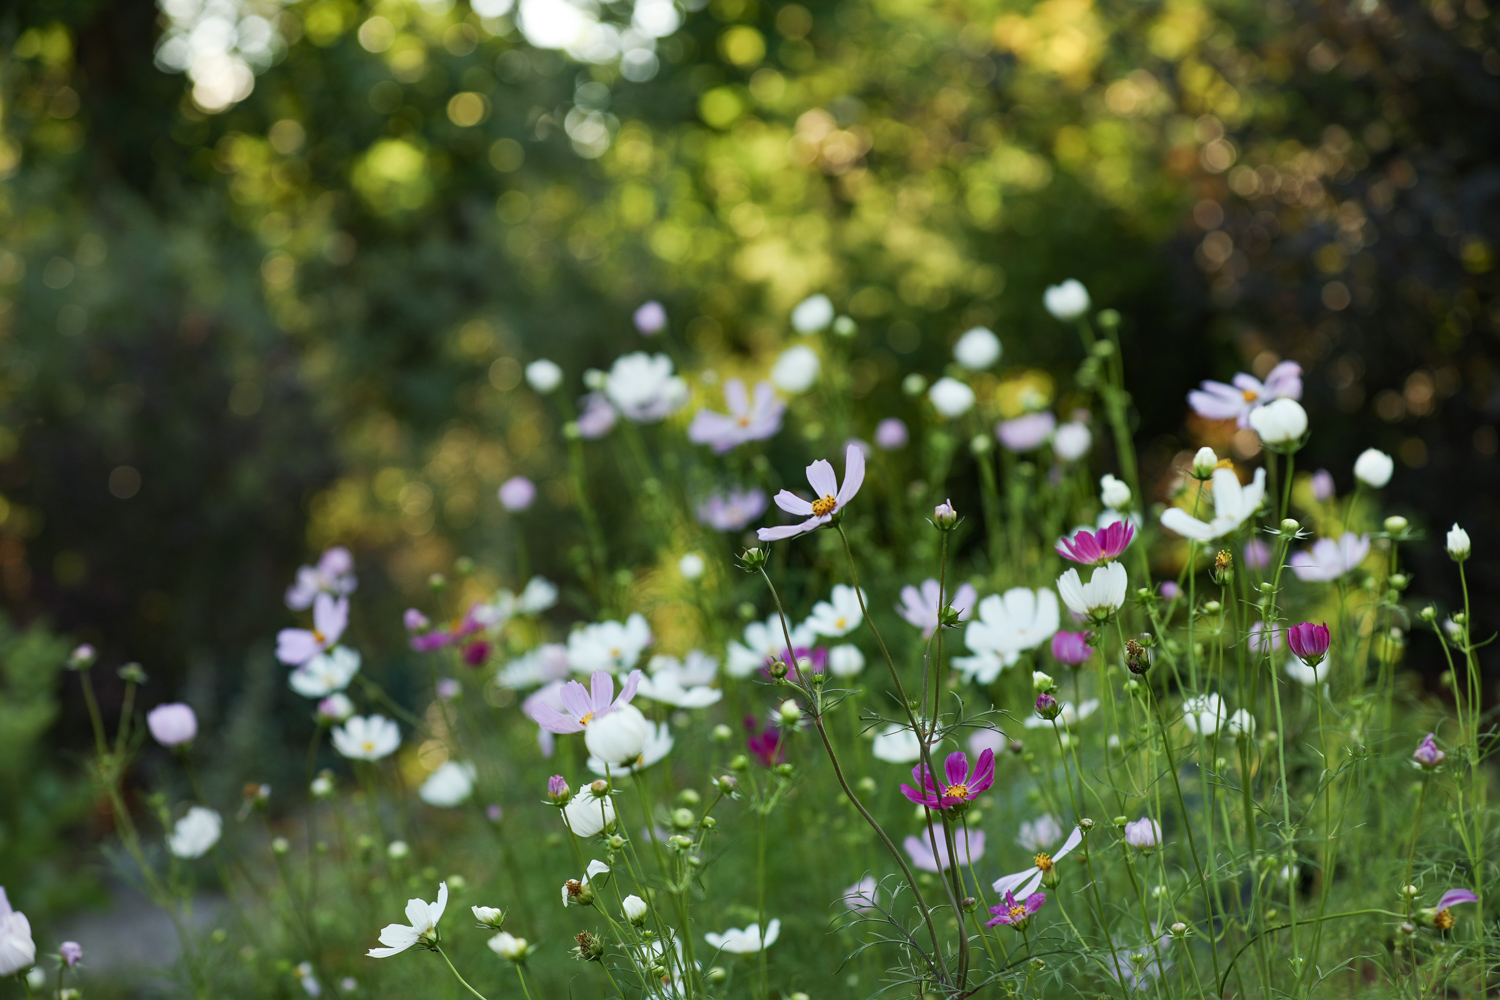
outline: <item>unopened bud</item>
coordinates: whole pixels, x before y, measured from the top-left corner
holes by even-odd
[[[1033,671],[1033,690],[1037,693],[1050,693],[1056,690],[1056,684],[1054,679],[1046,673],[1041,671]]]
[[[937,505],[934,510],[933,522],[939,529],[948,530],[956,526],[959,518],[950,500],[946,500],[941,504]]]
[[[801,721],[803,713],[802,709],[794,699],[788,699],[779,706],[778,713],[782,726],[788,728],[794,727]]]
[[[674,827],[684,830],[692,828],[695,824],[696,817],[692,810],[685,808],[679,808],[672,813],[671,820]]]
[[[1301,526],[1297,520],[1290,518],[1285,518],[1280,523],[1280,529],[1283,534],[1290,535],[1296,535],[1300,530]]]
[[[733,738],[733,730],[727,725],[722,723],[715,726],[712,731],[712,739],[716,742],[727,742]]]
[[[716,779],[715,783],[720,792],[726,795],[732,795],[737,791],[738,779],[732,775],[725,774],[720,776]]]
[[[1054,720],[1061,714],[1061,706],[1055,697],[1048,693],[1044,692],[1038,695],[1035,704],[1035,710],[1038,716],[1049,721]]]
[[[290,851],[290,844],[287,838],[277,836],[271,841],[270,846],[272,853],[279,856],[284,856]]]
[[[744,551],[740,557],[740,562],[743,568],[748,571],[757,571],[765,565],[767,558],[767,551],[758,547],[753,547]]]
[[[1399,535],[1405,532],[1409,526],[1409,521],[1404,517],[1396,515],[1385,518],[1384,527],[1387,533],[1394,535]]]
[[[772,677],[778,681],[783,679],[788,675],[789,671],[788,664],[782,659],[778,658],[771,663],[769,670]]]
[[[1182,938],[1186,934],[1188,929],[1186,924],[1182,922],[1175,922],[1170,927],[1171,934],[1175,938]]]
[[[144,685],[147,681],[147,675],[139,663],[131,662],[119,668],[118,675],[122,680],[138,685]]]

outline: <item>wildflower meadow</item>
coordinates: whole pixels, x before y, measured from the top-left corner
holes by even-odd
[[[1201,448],[1177,465],[1169,503],[1142,504],[1114,313],[1069,279],[1045,294],[1057,337],[1078,337],[1085,358],[1070,383],[1004,417],[994,387],[1005,366],[1002,338],[982,326],[960,334],[941,373],[908,372],[896,411],[868,413],[839,395],[859,330],[821,294],[791,312],[791,342],[767,369],[701,367],[654,302],[635,313],[645,345],[602,369],[571,373],[539,356],[524,371],[537,405],[555,412],[573,505],[563,511],[523,475],[506,480],[495,499],[517,530],[506,588],[481,590],[475,561],[462,556],[404,616],[406,689],[400,697],[368,675],[349,627],[362,613],[358,569],[348,548],[330,548],[288,582],[275,655],[305,709],[295,723],[307,745],[305,780],[292,788],[251,783],[238,803],[203,794],[194,766],[208,733],[185,702],[136,710],[149,679],[131,664],[122,711],[105,719],[94,700],[95,649],[71,652],[96,738],[85,766],[113,812],[110,850],[182,935],[171,979],[180,996],[409,995],[566,997],[1063,996],[1488,996],[1496,987],[1496,821],[1477,663],[1487,635],[1466,610],[1422,604],[1403,559],[1413,548],[1443,547],[1461,584],[1473,552],[1463,526],[1427,533],[1382,508],[1394,461],[1372,448],[1343,476],[1298,469],[1298,455],[1319,421],[1303,407],[1299,364],[1202,383],[1183,406],[1249,430],[1261,445],[1249,462]],[[33,996],[88,993],[87,943],[34,938],[19,898],[8,899],[0,930],[0,959]],[[1405,679],[1403,652],[1411,629],[1433,634],[1450,670],[1452,702],[1427,699]],[[601,530],[587,452],[618,464],[634,531],[628,540]],[[154,744],[176,761],[138,811],[125,799],[131,759]],[[551,545],[564,520],[583,538],[564,579],[527,575],[528,554]],[[227,900],[211,930],[193,919],[196,890],[211,883]],[[807,461],[769,462],[764,446],[791,437]]]

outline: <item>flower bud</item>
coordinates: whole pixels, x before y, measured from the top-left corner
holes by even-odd
[[[1192,460],[1192,474],[1194,478],[1201,480],[1209,480],[1218,464],[1218,458],[1212,448],[1206,446],[1199,449]]]
[[[795,727],[802,719],[803,711],[794,699],[788,699],[779,706],[778,712],[781,724],[785,728]]]
[[[139,663],[131,662],[119,668],[118,675],[121,679],[133,684],[142,685],[147,682],[147,675]]]
[[[587,931],[582,931],[574,937],[576,943],[573,954],[576,959],[582,961],[602,961],[604,950],[603,943],[598,937]]]
[[[1299,522],[1292,518],[1285,518],[1280,523],[1280,529],[1282,533],[1291,536],[1296,536],[1301,527]]]
[[[1035,710],[1038,716],[1048,721],[1055,720],[1061,712],[1061,706],[1055,697],[1048,693],[1044,692],[1038,695],[1035,704]]]
[[[740,563],[745,570],[753,572],[760,569],[766,564],[767,554],[765,550],[759,547],[753,547],[744,551],[740,557]]]
[[[310,784],[309,789],[312,796],[319,799],[327,798],[334,793],[334,784],[331,772],[323,771],[318,774]]]
[[[711,733],[712,739],[716,742],[727,742],[733,738],[733,730],[727,725],[722,723],[715,726]]]
[[[1056,691],[1056,684],[1054,679],[1046,673],[1041,671],[1033,671],[1033,690],[1037,693],[1050,693]]]
[[[696,819],[695,815],[692,810],[685,808],[681,808],[674,810],[671,816],[672,826],[682,830],[690,829],[695,825]]]
[[[946,500],[941,504],[937,505],[934,510],[933,522],[940,530],[951,530],[958,522],[958,516],[950,500]]]
[[[526,940],[502,931],[489,940],[488,944],[490,948],[503,958],[522,965],[536,948]]]
[[[77,646],[69,655],[66,663],[67,669],[78,670],[85,670],[91,667],[97,658],[96,650],[92,645],[85,643]]]
[[[273,854],[279,856],[284,856],[289,853],[290,847],[290,843],[287,838],[278,836],[272,839],[270,843],[270,848]]]
[[[559,775],[554,775],[549,778],[547,796],[549,801],[560,806],[565,804],[572,798],[572,790],[563,776]]]
[[[1446,549],[1453,560],[1460,563],[1466,560],[1471,552],[1471,545],[1470,538],[1467,532],[1455,523],[1446,535]]]
[[[775,768],[775,773],[782,777],[791,777],[795,771],[794,766],[790,763],[780,763]]]
[[[1401,535],[1409,528],[1409,522],[1407,518],[1397,515],[1388,516],[1384,521],[1384,528],[1386,532],[1392,535]]]
[[[782,659],[778,658],[773,661],[768,669],[774,680],[782,680],[788,675],[789,671],[788,664]]]
[[[964,912],[971,912],[978,907],[978,901],[975,897],[967,896],[960,901],[960,909]]]
[[[749,760],[747,756],[743,754],[739,754],[732,758],[729,764],[730,769],[734,771],[743,771],[747,769],[749,765]]]
[[[720,792],[726,795],[732,795],[736,793],[738,781],[733,775],[726,774],[718,777],[715,781],[715,783]]]
[[[499,908],[475,905],[471,907],[472,912],[479,925],[499,930],[502,926],[505,914]]]
[[[1205,613],[1213,615],[1218,614],[1222,609],[1222,604],[1218,601],[1208,601],[1202,606]]]
[[[1188,928],[1186,924],[1182,922],[1175,922],[1170,927],[1170,931],[1173,937],[1180,939],[1186,935]]]
[[[721,984],[727,979],[728,975],[727,971],[723,967],[715,966],[708,970],[705,976],[705,980],[712,985],[717,985]]]
[[[622,899],[622,910],[627,920],[634,926],[640,926],[644,924],[649,911],[649,905],[639,896],[632,894]]]
[[[604,779],[598,779],[591,783],[590,788],[596,797],[605,795],[610,789],[610,784],[608,780]]]

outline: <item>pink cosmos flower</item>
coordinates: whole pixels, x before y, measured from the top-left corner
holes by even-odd
[[[1241,428],[1249,427],[1249,412],[1277,399],[1284,398],[1300,400],[1302,393],[1301,368],[1295,361],[1284,361],[1274,367],[1263,383],[1250,374],[1242,373],[1235,375],[1231,385],[1205,379],[1199,388],[1188,393],[1188,403],[1202,417],[1216,420],[1235,419]]]
[[[1262,571],[1269,565],[1271,554],[1270,546],[1265,542],[1256,538],[1252,538],[1244,545],[1243,556],[1246,566],[1257,571]]]
[[[1456,924],[1449,907],[1463,903],[1476,903],[1480,900],[1475,893],[1466,888],[1453,888],[1444,893],[1435,907],[1422,909],[1418,914],[1419,919],[1428,926],[1445,931],[1450,929]]]
[[[912,773],[921,789],[902,783],[901,793],[912,802],[934,808],[946,810],[971,802],[994,784],[994,752],[987,749],[980,754],[976,766],[970,766],[967,754],[962,751],[954,751],[947,757],[944,767],[946,779],[940,791],[933,781],[933,777],[924,764],[919,763]]]
[[[842,901],[850,911],[868,916],[879,912],[879,887],[874,877],[867,875],[843,892]]]
[[[1060,631],[1053,636],[1051,646],[1052,656],[1059,662],[1069,666],[1080,666],[1092,656],[1092,648],[1089,643],[1092,633],[1085,631],[1076,632]]]
[[[1115,521],[1094,533],[1082,528],[1071,538],[1062,538],[1054,548],[1064,558],[1086,565],[1100,565],[1117,559],[1133,540],[1135,528],[1129,521]]]
[[[925,834],[921,837],[910,835],[903,842],[903,846],[916,867],[925,871],[937,873],[947,869],[951,865],[945,838],[940,831],[935,831],[937,851],[934,853]],[[954,833],[955,845],[960,857],[960,863],[966,865],[981,859],[985,848],[985,835],[983,831],[967,831],[958,828]]]
[[[753,399],[747,394],[744,382],[739,379],[730,379],[725,383],[724,392],[729,411],[728,415],[704,409],[698,411],[687,431],[688,438],[692,443],[710,445],[717,454],[723,454],[742,444],[771,437],[779,431],[786,403],[777,397],[771,382],[763,381],[756,385]]]
[[[765,766],[771,767],[783,762],[785,749],[781,730],[773,725],[769,725],[763,730],[759,730],[759,722],[754,715],[747,715],[744,720],[744,724],[749,734],[746,740],[747,749]]]
[[[746,489],[735,487],[722,494],[709,495],[699,506],[696,514],[699,522],[720,531],[739,531],[763,514],[768,506],[765,491],[754,487]]]
[[[1333,477],[1326,469],[1319,469],[1311,476],[1311,486],[1314,498],[1319,502],[1326,502],[1334,498],[1336,489]]]
[[[1337,540],[1326,538],[1318,539],[1309,550],[1292,555],[1289,564],[1295,574],[1303,581],[1324,582],[1335,580],[1353,571],[1363,562],[1370,550],[1369,536],[1347,532]]]
[[[1287,630],[1286,635],[1289,649],[1307,665],[1311,667],[1321,662],[1329,650],[1330,642],[1330,632],[1326,624],[1318,625],[1304,622]]]
[[[1429,731],[1412,755],[1413,759],[1425,770],[1433,770],[1440,766],[1446,756],[1445,752],[1438,748],[1435,741],[1435,735]]]
[[[318,593],[326,593],[336,597],[348,596],[357,588],[357,579],[354,574],[352,556],[347,548],[340,546],[326,550],[321,556],[316,566],[303,566],[299,568],[295,581],[288,589],[285,596],[286,605],[293,610],[305,610],[312,606]]]
[[[561,680],[554,680],[545,684],[525,699],[521,706],[523,715],[535,719],[535,712],[544,707],[559,713],[564,712],[565,706],[561,696],[563,690],[568,682]],[[555,750],[555,735],[540,725],[537,734],[538,745],[544,757],[550,760]]]
[[[880,421],[876,426],[874,434],[874,442],[880,449],[890,451],[905,447],[909,440],[909,433],[906,424],[898,418],[887,418]]]
[[[1025,925],[1029,918],[1046,903],[1046,893],[1036,892],[1026,897],[1023,902],[1017,902],[1013,894],[1007,892],[1003,904],[990,907],[990,912],[994,915],[993,919],[986,921],[985,926],[990,927],[1002,924],[1020,928]]]
[[[467,637],[483,629],[484,623],[478,618],[478,609],[482,607],[482,602],[473,602],[463,617],[447,625],[429,629],[427,619],[418,612],[414,617],[409,610],[404,617],[410,635],[409,640],[410,647],[416,652],[431,652],[462,643]],[[489,652],[486,644],[485,655]]]
[[[587,440],[595,440],[603,437],[611,431],[618,420],[618,413],[601,392],[593,392],[582,398],[579,405],[580,412],[576,422],[580,437]]]
[[[349,603],[347,597],[340,597],[336,599],[326,592],[318,592],[313,603],[314,628],[310,630],[297,628],[282,629],[278,634],[277,658],[286,665],[299,666],[336,645],[348,624]]]
[[[928,578],[919,587],[908,585],[901,590],[901,604],[896,606],[897,613],[910,624],[923,630],[924,638],[930,636],[937,628],[940,610],[938,606],[941,588],[938,579]],[[967,618],[970,610],[975,604],[977,593],[972,585],[964,583],[948,595],[948,604],[963,618]]]
[[[1025,453],[1033,451],[1042,446],[1051,436],[1056,427],[1056,418],[1051,412],[1036,412],[998,423],[995,430],[998,441],[1008,450],[1017,453]]]
[[[565,734],[581,732],[592,722],[605,717],[629,704],[634,696],[642,676],[640,670],[632,670],[626,680],[618,697],[614,696],[614,677],[606,671],[596,671],[591,678],[591,689],[576,681],[568,681],[562,687],[559,695],[564,709],[559,711],[544,700],[528,701],[527,714],[545,730],[555,734]]]
[[[190,706],[182,703],[170,703],[157,706],[147,716],[148,727],[153,737],[163,746],[172,747],[191,742],[196,736],[198,727],[196,717]]]
[[[831,464],[825,460],[817,460],[807,467],[806,476],[818,499],[810,502],[787,490],[783,490],[774,498],[777,506],[789,513],[807,518],[801,523],[758,529],[758,539],[766,542],[790,538],[830,523],[835,515],[854,498],[862,484],[865,472],[865,455],[856,444],[850,444],[846,451],[845,477],[841,488]]]
[[[1280,649],[1281,643],[1281,631],[1263,622],[1254,622],[1248,629],[1248,642],[1251,649],[1258,654],[1274,653]]]
[[[529,509],[535,501],[537,492],[535,484],[525,476],[514,476],[503,483],[498,489],[498,498],[502,506],[510,512],[519,512]]]
[[[1168,580],[1162,582],[1159,588],[1159,592],[1162,598],[1169,601],[1177,599],[1181,593],[1181,589],[1175,581]]]
[[[655,300],[650,300],[638,307],[633,314],[633,323],[640,334],[648,337],[657,335],[665,328],[668,318],[665,309],[661,303]]]

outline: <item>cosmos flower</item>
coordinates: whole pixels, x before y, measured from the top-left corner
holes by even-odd
[[[897,450],[906,446],[909,440],[909,432],[905,423],[897,417],[882,419],[875,428],[874,441],[878,448],[888,451]]]
[[[1299,579],[1309,582],[1327,582],[1336,580],[1357,568],[1370,552],[1370,541],[1368,536],[1346,532],[1339,539],[1323,538],[1316,540],[1310,549],[1293,555],[1288,564]]]
[[[1092,432],[1087,424],[1078,419],[1058,426],[1052,437],[1053,451],[1057,458],[1065,462],[1075,462],[1085,457],[1090,451],[1092,444]]]
[[[1017,586],[1000,595],[990,595],[979,602],[975,617],[965,630],[965,644],[975,653],[998,653],[1002,658],[1038,647],[1056,633],[1061,624],[1057,596],[1049,587],[1036,590]]]
[[[1107,621],[1124,603],[1128,581],[1127,572],[1120,562],[1111,562],[1095,569],[1088,584],[1082,584],[1077,569],[1069,569],[1057,579],[1057,589],[1064,602],[1074,613],[1095,622]]]
[[[372,762],[380,760],[394,752],[400,745],[400,732],[397,723],[378,714],[365,717],[359,716],[350,717],[342,726],[334,728],[331,737],[334,747],[341,755],[349,759]]]
[[[903,764],[912,763],[921,757],[921,742],[914,732],[907,726],[891,722],[873,738],[872,754],[878,759],[891,763]]]
[[[198,727],[196,717],[191,707],[182,703],[170,703],[157,706],[147,716],[148,727],[153,737],[161,746],[172,747],[191,742],[197,734]]]
[[[359,653],[344,646],[335,646],[331,650],[314,657],[293,670],[288,677],[288,682],[293,691],[304,697],[319,699],[346,689],[360,669],[361,659]]]
[[[1287,629],[1286,634],[1288,645],[1292,652],[1309,666],[1316,666],[1327,655],[1330,645],[1330,632],[1326,624],[1316,625],[1305,622]]]
[[[1053,814],[1047,813],[1032,821],[1023,821],[1020,825],[1016,843],[1024,849],[1034,853],[1040,852],[1063,837],[1063,827]]]
[[[1212,420],[1235,419],[1240,428],[1250,427],[1249,413],[1277,399],[1286,398],[1294,400],[1300,399],[1302,394],[1301,367],[1294,361],[1284,361],[1274,367],[1263,383],[1248,373],[1239,373],[1227,384],[1209,380],[1202,382],[1199,389],[1188,393],[1188,402],[1198,415]]]
[[[593,786],[586,786],[570,799],[561,811],[568,828],[575,836],[586,838],[594,836],[613,825],[616,819],[616,813],[612,798],[607,792],[596,791]]]
[[[641,679],[637,689],[639,696],[679,708],[704,708],[722,699],[723,692],[710,686],[717,675],[718,661],[699,650],[691,650],[682,661],[670,656],[653,656],[648,665],[649,673]]]
[[[965,383],[950,377],[945,376],[932,384],[928,391],[928,397],[934,408],[939,414],[950,419],[958,418],[969,412],[974,406],[976,399],[973,389]]]
[[[831,600],[815,603],[806,624],[817,635],[835,638],[843,637],[858,628],[863,621],[862,596],[851,586],[836,583],[832,589]]]
[[[984,327],[974,327],[963,334],[955,344],[953,351],[954,359],[963,367],[973,371],[980,371],[990,368],[1000,359],[1003,349],[1001,342],[994,332]]]
[[[818,355],[812,348],[801,343],[788,348],[779,355],[770,372],[770,380],[775,387],[787,393],[799,394],[808,390],[815,384],[820,370],[820,361]]]
[[[498,500],[505,509],[512,512],[520,512],[529,509],[535,501],[537,493],[535,484],[527,477],[518,475],[506,480],[498,489]]]
[[[747,715],[744,720],[744,725],[747,730],[746,747],[764,766],[771,767],[783,762],[785,746],[780,728],[774,725],[768,725],[763,729],[759,729],[759,721],[754,715]]]
[[[879,912],[879,887],[874,877],[867,875],[844,891],[840,899],[850,911],[864,915],[871,915]]]
[[[650,423],[660,421],[682,407],[688,400],[688,386],[681,377],[674,375],[671,358],[664,354],[651,355],[638,350],[616,359],[604,382],[603,391],[609,402],[627,419],[637,423]]]
[[[24,913],[14,910],[8,900],[4,888],[0,886],[0,976],[9,976],[30,968],[35,962],[36,948],[29,921]]]
[[[727,415],[705,409],[699,409],[687,431],[688,439],[694,443],[708,445],[718,454],[723,454],[742,444],[771,437],[780,430],[786,403],[775,396],[775,388],[768,382],[761,382],[755,387],[753,400],[747,393],[744,382],[739,379],[729,379],[723,388],[729,411]]]
[[[920,586],[906,585],[901,592],[901,604],[896,606],[897,613],[910,624],[921,629],[924,638],[930,636],[936,629],[939,622],[941,589],[938,579],[928,578]],[[972,585],[965,583],[947,595],[948,603],[962,619],[967,617],[978,595]]]
[[[668,321],[668,317],[664,306],[656,300],[649,300],[635,310],[632,317],[633,323],[640,334],[648,337],[657,335],[664,329]]]
[[[419,944],[430,948],[435,946],[439,938],[437,926],[446,908],[448,897],[447,885],[445,881],[440,884],[437,900],[432,904],[415,898],[408,900],[405,912],[408,923],[387,925],[380,933],[379,940],[384,947],[371,949],[367,953],[367,957],[384,958],[399,954]]]
[[[797,333],[805,335],[815,333],[825,329],[833,322],[835,314],[834,306],[826,295],[820,293],[809,296],[792,309],[790,320],[792,327]]]
[[[1353,470],[1357,480],[1366,485],[1376,489],[1383,488],[1391,479],[1394,469],[1394,462],[1391,456],[1374,448],[1370,448],[1361,453],[1356,460]]]
[[[1092,655],[1093,650],[1089,643],[1092,633],[1085,631],[1060,631],[1052,637],[1051,649],[1053,657],[1061,663],[1071,666],[1078,666],[1087,661]]]
[[[1126,824],[1124,828],[1124,837],[1128,845],[1144,853],[1154,851],[1161,841],[1161,827],[1157,821],[1148,817],[1143,817],[1135,821]]]
[[[542,358],[529,363],[524,370],[524,375],[527,382],[533,390],[542,395],[548,395],[559,387],[563,379],[563,372],[560,366],[548,359]]]
[[[1411,756],[1415,762],[1425,770],[1433,770],[1441,765],[1446,756],[1445,752],[1437,747],[1434,733],[1428,732]]]
[[[1059,540],[1055,547],[1058,554],[1072,561],[1086,565],[1099,565],[1119,558],[1134,538],[1135,530],[1129,521],[1116,521],[1096,532],[1080,529],[1072,537]]]
[[[203,857],[219,840],[222,832],[222,817],[214,810],[201,806],[194,806],[175,823],[167,841],[168,850],[176,857],[187,860]]]
[[[322,553],[316,566],[303,566],[298,569],[294,583],[288,589],[285,596],[285,602],[290,609],[300,611],[310,608],[318,594],[325,593],[333,597],[343,597],[353,593],[357,586],[352,557],[347,548],[340,546],[331,548]]]
[[[936,873],[946,870],[951,864],[945,837],[939,830],[935,831],[936,849],[935,854],[925,834],[921,837],[910,835],[905,838],[903,845],[914,866],[921,870]],[[983,858],[986,837],[984,832],[979,830],[969,831],[961,828],[954,830],[954,841],[960,862],[964,867]]]
[[[771,660],[786,653],[786,638],[779,615],[773,614],[763,622],[750,622],[743,632],[744,643],[731,640],[727,645],[726,671],[731,677],[744,678],[766,667]],[[805,622],[790,628],[793,650],[811,648],[816,638],[810,626]]]
[[[754,487],[746,489],[734,487],[721,494],[711,494],[702,501],[697,510],[697,518],[699,522],[720,531],[736,531],[741,530],[760,517],[768,507],[765,491]]]
[[[525,690],[568,677],[567,646],[560,643],[546,643],[505,664],[496,675],[495,682],[498,686],[514,690]]]
[[[1067,279],[1059,284],[1047,287],[1044,292],[1043,300],[1045,309],[1056,319],[1066,322],[1080,318],[1087,313],[1091,305],[1091,298],[1085,286],[1076,279]]]
[[[828,524],[855,496],[863,482],[865,471],[865,458],[862,450],[852,442],[846,449],[845,478],[841,488],[830,462],[818,459],[806,468],[806,475],[817,499],[811,503],[787,490],[782,490],[775,498],[777,506],[788,513],[807,518],[800,523],[759,529],[758,536],[761,541],[772,541],[790,538]]]
[[[850,644],[841,644],[828,650],[827,665],[832,676],[845,678],[855,676],[862,672],[866,664],[865,656],[857,646]]]
[[[731,928],[721,934],[712,932],[705,934],[706,942],[716,950],[736,954],[750,954],[757,953],[772,946],[778,938],[781,924],[779,919],[773,918],[767,924],[763,936],[758,923],[753,923],[742,929]]]
[[[349,604],[347,597],[335,598],[326,592],[319,592],[314,596],[313,605],[314,628],[310,630],[298,628],[282,629],[278,634],[277,658],[289,666],[299,666],[337,644],[348,623]]]
[[[1184,723],[1190,731],[1203,736],[1209,736],[1214,734],[1226,717],[1227,707],[1217,693],[1189,697],[1183,701]]]
[[[1455,924],[1455,920],[1449,909],[1453,906],[1464,903],[1478,903],[1480,898],[1468,888],[1453,888],[1445,892],[1435,907],[1422,909],[1417,913],[1418,918],[1424,925],[1443,931],[1451,929]]]
[[[985,926],[990,927],[1003,924],[1021,929],[1028,923],[1031,916],[1046,903],[1046,893],[1036,892],[1025,897],[1023,902],[1018,902],[1012,893],[1006,892],[1003,904],[990,907],[990,913],[994,915],[992,919],[985,922]]]
[[[578,403],[579,414],[576,424],[580,438],[587,440],[595,440],[603,437],[611,431],[617,422],[619,414],[602,392],[595,392],[585,395]]]
[[[920,787],[903,784],[899,788],[905,797],[914,803],[945,810],[969,803],[994,784],[994,753],[986,749],[979,757],[976,765],[971,766],[964,751],[955,751],[949,754],[944,765],[944,780],[940,789],[934,782],[932,774],[923,763],[913,769],[913,777]]]
[[[1265,496],[1265,468],[1257,469],[1250,485],[1242,485],[1233,469],[1217,468],[1212,475],[1214,518],[1207,522],[1194,517],[1181,507],[1170,507],[1161,515],[1161,522],[1164,527],[1183,537],[1200,541],[1210,541],[1234,532],[1253,515]]]
[[[1251,427],[1266,445],[1272,447],[1288,445],[1299,440],[1308,428],[1308,417],[1301,404],[1290,398],[1282,398],[1250,411],[1247,417]]]
[[[1046,443],[1052,435],[1056,427],[1056,418],[1052,413],[1043,411],[1023,415],[997,424],[995,428],[995,434],[1002,446],[1014,453],[1023,454],[1036,450]]]
[[[615,673],[630,670],[635,667],[643,650],[653,642],[653,636],[645,617],[638,612],[629,616],[624,623],[612,620],[587,625],[574,630],[568,637],[567,646],[569,668],[578,673],[604,671]]]
[[[666,722],[659,723],[646,720],[646,737],[638,752],[633,756],[624,756],[608,762],[597,754],[592,754],[585,762],[590,771],[602,777],[617,774],[623,769],[634,772],[646,769],[665,758],[673,749],[675,741]]]

